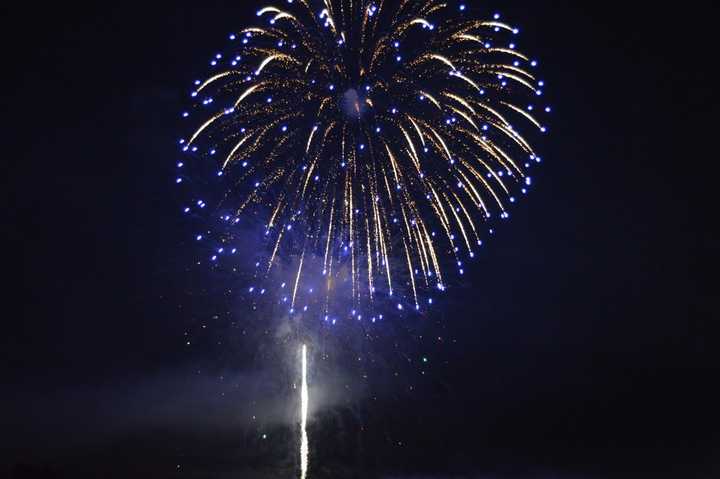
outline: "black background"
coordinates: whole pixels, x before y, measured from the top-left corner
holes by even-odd
[[[713,477],[720,475],[720,457],[716,290],[715,173],[717,138],[715,9],[687,4],[642,6],[616,2],[566,5],[516,1],[480,7],[487,15],[495,8],[522,27],[519,45],[539,58],[555,113],[531,200],[520,205],[444,305],[430,313],[449,339],[441,354],[447,362],[414,394],[401,382],[384,384],[384,397],[344,422],[346,448],[328,449],[337,420],[316,420],[316,477],[435,476],[496,477]],[[3,473],[18,477],[291,477],[292,460],[258,441],[243,439],[249,448],[241,453],[232,445],[257,430],[220,426],[228,404],[210,405],[205,398],[176,409],[185,396],[218,396],[218,382],[188,380],[197,366],[227,355],[228,344],[187,349],[183,334],[189,320],[210,314],[217,295],[201,285],[207,278],[187,267],[196,255],[178,211],[171,174],[177,157],[178,115],[191,81],[205,71],[206,61],[231,32],[253,20],[256,5],[217,2],[164,4],[147,2],[92,6],[21,4],[4,13],[2,149],[6,278],[1,348]],[[255,364],[249,358],[235,368],[251,371]],[[292,432],[277,432],[292,449]],[[362,437],[362,453],[353,451]]]

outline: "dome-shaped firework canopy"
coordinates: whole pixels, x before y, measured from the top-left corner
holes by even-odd
[[[211,220],[197,237],[211,244],[210,264],[219,264],[234,254],[251,255],[257,272],[248,290],[259,295],[276,287],[290,312],[314,310],[323,321],[350,316],[376,322],[380,305],[390,300],[393,308],[420,310],[438,290],[445,290],[446,273],[464,274],[464,261],[474,257],[485,235],[492,232],[488,222],[508,217],[508,207],[528,191],[531,180],[527,170],[539,160],[527,135],[545,132],[543,115],[551,110],[541,102],[543,85],[534,72],[537,63],[516,49],[517,30],[495,14],[483,20],[462,3],[429,1],[376,2],[287,0],[286,4],[257,10],[259,24],[230,35],[229,49],[212,57],[210,77],[196,82],[191,93],[192,109],[182,114],[189,125],[180,147],[190,157],[182,162],[177,182],[190,187],[186,214],[209,213]],[[238,250],[248,232],[244,217],[256,221],[265,247]]]

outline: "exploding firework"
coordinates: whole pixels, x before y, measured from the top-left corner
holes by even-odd
[[[257,256],[255,281],[268,286],[275,280],[290,313],[315,307],[326,322],[345,315],[375,321],[382,318],[377,305],[391,297],[393,308],[420,310],[422,304],[432,303],[432,292],[445,289],[447,269],[464,275],[464,261],[474,257],[495,218],[506,219],[509,206],[529,190],[531,164],[540,161],[524,131],[546,132],[539,114],[549,113],[551,108],[540,104],[543,84],[533,72],[538,63],[518,51],[514,42],[518,30],[495,15],[480,20],[462,4],[404,0],[399,2],[336,0],[288,0],[284,8],[269,6],[256,11],[262,26],[249,27],[230,35],[230,53],[217,53],[210,62],[215,71],[205,80],[197,80],[191,94],[193,107],[183,115],[190,123],[180,145],[189,157],[181,163],[177,183],[208,186],[201,196],[195,189],[186,213],[209,212],[215,226],[196,238],[212,242],[211,265],[237,252],[236,241],[248,232],[241,218],[249,218],[261,226],[265,250],[242,253]],[[285,279],[269,279],[283,258],[293,258],[292,270]],[[211,173],[206,183],[196,179],[200,172]],[[249,291],[264,295],[265,287],[250,286]]]

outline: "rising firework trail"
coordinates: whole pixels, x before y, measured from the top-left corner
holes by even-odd
[[[538,63],[518,49],[516,28],[495,14],[485,18],[458,0],[288,0],[286,5],[263,7],[256,12],[260,24],[231,33],[229,50],[213,55],[209,77],[196,81],[191,91],[192,107],[183,113],[187,126],[179,145],[189,158],[178,163],[177,184],[189,188],[184,213],[208,219],[195,238],[210,245],[209,264],[229,263],[247,232],[245,218],[258,224],[266,247],[250,252],[256,269],[248,289],[255,296],[274,290],[291,314],[313,310],[313,316],[331,323],[346,318],[375,322],[382,319],[381,306],[391,301],[394,310],[419,310],[433,301],[433,294],[446,289],[448,269],[460,276],[492,230],[491,221],[508,218],[510,207],[531,189],[530,168],[541,160],[533,148],[534,138],[546,131],[545,119],[551,108],[542,101],[544,84],[535,71]]]
[[[302,369],[301,374],[300,418],[300,464],[301,468],[300,479],[306,479],[308,467],[309,448],[306,428],[309,397],[307,386],[307,349],[304,343],[301,348],[301,365]]]

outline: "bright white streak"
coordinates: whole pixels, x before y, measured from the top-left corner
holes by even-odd
[[[307,386],[307,349],[304,343],[301,350],[301,361],[302,365],[301,382],[300,422],[301,435],[300,452],[301,472],[300,479],[306,479],[308,466],[308,457],[309,453],[308,440],[306,428],[309,396]]]

